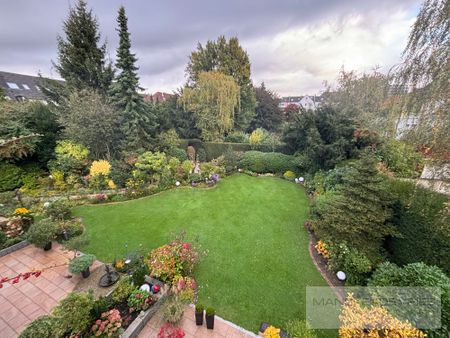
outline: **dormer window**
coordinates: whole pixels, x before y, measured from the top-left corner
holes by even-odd
[[[16,83],[8,82],[7,83],[7,84],[10,89],[20,89],[18,85]]]
[[[26,90],[30,90],[30,87],[26,84],[22,84],[22,87]]]

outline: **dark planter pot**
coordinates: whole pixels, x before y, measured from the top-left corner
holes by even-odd
[[[90,269],[88,266],[88,268],[82,271],[81,274],[83,278],[88,278],[90,275]]]
[[[203,311],[201,312],[195,312],[196,325],[200,326],[203,325]]]
[[[210,330],[214,329],[214,319],[215,315],[208,315],[206,314],[205,316],[207,329],[212,329]]]
[[[50,241],[44,246],[43,250],[46,251],[47,251],[51,250],[52,246],[52,242]]]

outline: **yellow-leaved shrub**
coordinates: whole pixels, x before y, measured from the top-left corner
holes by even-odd
[[[93,161],[90,168],[90,176],[93,177],[100,175],[107,176],[109,175],[111,168],[111,166],[109,162],[105,160],[100,160],[96,161]]]

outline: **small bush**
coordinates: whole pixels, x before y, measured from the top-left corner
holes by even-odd
[[[24,173],[24,171],[16,165],[4,162],[0,162],[0,173],[1,171],[0,180],[0,192],[10,191],[20,187],[23,183],[22,180]]]
[[[295,179],[296,175],[293,171],[287,170],[289,171],[286,171],[283,175],[284,178],[288,180],[292,180],[291,181]]]
[[[215,314],[215,309],[211,307],[206,308],[206,312],[205,310],[206,315],[211,316]]]
[[[135,288],[131,283],[131,281],[130,277],[122,277],[119,281],[117,286],[115,290],[113,292],[111,296],[114,302],[116,303],[120,303],[128,299],[131,294]]]
[[[7,241],[7,237],[5,233],[2,231],[0,231],[0,248],[3,247],[4,243]]]
[[[79,256],[74,258],[69,261],[69,271],[72,273],[77,274],[82,272],[89,268],[92,265],[96,258],[94,255],[90,254],[84,254],[86,255]]]
[[[52,316],[45,315],[38,318],[30,323],[20,334],[19,338],[38,338],[55,337],[55,326],[57,326],[57,319]]]
[[[134,289],[128,299],[128,306],[134,310],[135,311],[147,310],[150,306],[154,304],[155,300],[153,298],[150,294],[150,293],[142,290]]]
[[[397,177],[408,178],[415,178],[419,176],[423,167],[423,162],[421,154],[418,152],[411,146],[399,140],[385,140],[382,144],[378,151],[378,153],[382,160],[390,171],[394,172]]]
[[[248,143],[249,141],[249,135],[241,131],[232,131],[234,132],[230,132],[225,138],[225,142],[240,143]]]
[[[184,311],[185,303],[181,302],[177,297],[171,297],[170,299],[166,301],[163,312],[163,318],[168,322],[172,324],[175,324],[179,322],[183,315]]]
[[[131,278],[134,285],[138,287],[142,285],[145,281],[145,276],[150,274],[150,271],[147,265],[143,263],[141,263],[137,265],[137,266],[133,271]]]
[[[172,157],[176,158],[181,162],[182,162],[188,159],[188,158],[187,154],[185,150],[180,148],[171,148],[167,150],[166,153],[169,156],[167,157]]]
[[[58,201],[51,202],[49,206],[45,209],[45,214],[53,220],[65,220],[70,219],[71,215],[71,210],[72,206],[69,201],[60,200],[56,200]]]
[[[296,319],[297,320],[292,320],[286,323],[285,326],[286,331],[289,335],[292,338],[316,338],[316,335],[313,330],[309,327],[308,323],[304,320]]]
[[[36,247],[43,248],[47,245],[46,244],[56,238],[58,227],[52,220],[48,219],[42,219],[31,226],[26,235],[27,239],[30,243],[35,245]]]
[[[202,304],[198,303],[195,306],[195,311],[198,313],[203,313],[204,309],[204,306]]]
[[[94,305],[94,301],[92,293],[77,293],[73,292],[60,302],[58,306],[53,309],[53,314],[57,319],[57,324],[55,328],[58,336],[65,336],[69,332],[74,334],[87,331],[92,320],[91,313]]]
[[[102,314],[103,313],[107,311],[113,306],[113,299],[109,297],[101,297],[94,301],[93,307],[91,311],[91,314],[93,318],[100,318]]]

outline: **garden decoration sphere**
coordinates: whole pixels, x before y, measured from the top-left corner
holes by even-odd
[[[304,177],[299,177],[299,183],[303,183],[304,181]]]
[[[295,183],[299,184],[297,183],[299,183],[299,179],[297,178],[295,178]]]
[[[144,284],[140,286],[139,290],[148,292],[149,294],[150,292],[150,285],[146,283],[144,283]]]
[[[44,208],[46,208],[50,207],[50,202],[45,202],[44,204]]]
[[[159,292],[160,290],[160,285],[156,284],[152,286],[152,290],[153,294],[155,294]]]
[[[336,274],[337,278],[341,281],[345,281],[346,279],[346,274],[342,271],[338,271]]]
[[[180,186],[181,183],[178,181],[177,180],[175,184],[177,187]]]

